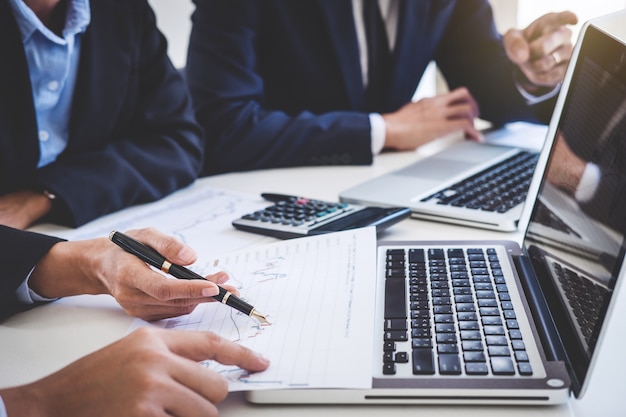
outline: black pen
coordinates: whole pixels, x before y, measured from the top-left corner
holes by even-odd
[[[205,278],[198,274],[182,266],[171,263],[162,255],[152,248],[118,231],[112,231],[109,236],[111,241],[126,251],[136,256],[143,261],[156,268],[178,279],[199,279],[204,280]],[[255,308],[220,286],[218,286],[220,292],[213,298],[255,319],[264,324],[271,324],[264,315],[255,310]]]

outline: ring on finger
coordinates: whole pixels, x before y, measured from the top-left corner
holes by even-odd
[[[554,61],[554,65],[558,65],[561,63],[562,59],[558,51],[555,51],[551,53],[551,57],[552,57]]]

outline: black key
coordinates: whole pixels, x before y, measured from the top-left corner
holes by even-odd
[[[405,319],[387,319],[385,320],[384,329],[387,330],[407,330],[407,323]]]
[[[477,330],[481,327],[479,327],[479,323],[476,321],[459,321],[459,329],[462,330]]]
[[[451,344],[449,343],[455,344],[457,341],[457,337],[455,333],[440,333],[436,334],[436,340],[438,344]]]
[[[465,340],[467,341],[462,341],[462,347],[463,351],[483,351],[483,345],[482,341],[481,341]]]
[[[440,323],[435,325],[435,331],[438,333],[455,333],[456,329],[455,330],[455,325],[451,323]]]
[[[385,283],[385,319],[396,318],[407,318],[406,305],[406,295],[405,280],[401,279],[387,279]]]
[[[461,339],[464,340],[481,340],[482,338],[480,331],[474,330],[464,330],[460,332]]]
[[[411,332],[412,338],[429,338],[431,335],[430,328],[428,327],[420,327],[416,328],[413,328]]]
[[[394,341],[385,341],[383,347],[383,351],[386,352],[391,352],[396,350],[396,345]]]
[[[440,354],[438,358],[439,366],[439,370],[440,374],[447,375],[457,375],[461,374],[461,365],[459,357],[457,354]]]
[[[521,362],[519,363],[518,364],[518,368],[520,375],[527,376],[531,376],[533,373],[530,363],[526,362]]]
[[[491,326],[484,326],[484,331],[485,335],[504,335],[505,331],[503,327],[501,326],[493,326],[489,325]]]
[[[517,362],[527,362],[530,360],[526,351],[521,350],[519,351],[515,351],[514,354],[515,358]]]
[[[439,354],[448,353],[457,353],[459,352],[457,344],[439,344],[437,347],[437,351]]]
[[[414,263],[420,263],[425,262],[424,251],[423,249],[409,249],[408,254],[408,258],[409,262]]]
[[[432,349],[418,348],[420,349],[413,349],[412,354],[412,358],[413,374],[418,375],[431,375],[435,373],[434,362],[434,357]]]
[[[394,353],[392,352],[384,352],[383,357],[383,362],[385,363],[389,363],[394,362]]]
[[[497,307],[498,305],[498,303],[496,299],[479,299],[478,302],[478,306],[481,307]]]
[[[412,339],[412,348],[432,348],[432,343],[431,338],[416,338]]]
[[[488,352],[490,356],[505,356],[510,357],[510,351],[508,347],[506,346],[488,346]]]
[[[457,315],[459,321],[475,321],[479,318],[477,318],[477,314],[474,312],[459,312]]]
[[[488,368],[486,364],[487,363],[475,362],[470,362],[465,364],[465,370],[466,374],[471,375],[487,375],[488,373]]]
[[[456,309],[458,313],[467,312],[474,312],[477,310],[476,309],[473,303],[458,303],[460,304],[456,304]]]
[[[436,314],[435,313],[434,318],[435,323],[453,323],[454,321],[454,316],[450,314]]]
[[[512,339],[522,339],[522,335],[520,330],[513,329],[509,331],[509,337]]]
[[[508,346],[508,342],[506,337],[504,336],[486,336],[485,338],[487,345],[492,346]]]
[[[406,331],[385,331],[384,334],[384,341],[407,341],[408,339],[408,335]]]
[[[464,352],[463,356],[466,363],[467,362],[486,362],[486,358],[485,354],[481,351],[467,351],[469,352]]]
[[[518,339],[516,340],[512,340],[511,344],[512,344],[513,349],[517,351],[518,350],[525,350],[525,345],[523,341]]]
[[[486,316],[481,318],[482,320],[483,325],[487,326],[490,325],[502,325],[502,321],[500,317],[498,316]]]
[[[515,370],[512,361],[510,357],[492,357],[490,360],[493,375],[515,375]]]
[[[396,363],[408,363],[409,359],[408,354],[407,352],[398,352],[395,354],[395,358],[394,358]]]
[[[384,363],[383,366],[383,374],[386,375],[394,375],[396,372],[396,368],[395,363],[391,362],[393,363]]]
[[[453,313],[452,306],[448,305],[443,305],[441,306],[434,306],[433,309],[433,313],[436,314],[451,314]]]

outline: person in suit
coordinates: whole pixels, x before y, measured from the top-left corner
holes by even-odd
[[[212,297],[218,293],[218,285],[228,280],[228,274],[222,271],[210,276],[205,280],[177,280],[164,278],[162,274],[154,271],[136,257],[125,252],[106,237],[80,241],[68,241],[55,237],[0,225],[0,263],[4,266],[0,283],[0,320],[44,302],[78,294],[111,294],[128,314],[148,321],[188,314],[200,303],[213,301]],[[156,249],[173,262],[188,266],[197,260],[197,256],[194,250],[176,239],[151,228],[129,231],[131,236]],[[238,293],[234,287],[226,286],[231,292]]]
[[[133,416],[156,415],[217,415],[216,405],[226,397],[229,387],[224,377],[198,364],[202,360],[212,359],[224,364],[235,365],[251,371],[263,371],[269,364],[268,360],[255,352],[208,332],[189,332],[151,328],[143,328],[100,350],[87,356],[48,376],[32,383],[0,390],[0,417],[35,415],[56,416],[79,416],[98,415]],[[128,313],[148,320],[185,314],[191,311],[198,303],[209,301],[218,292],[215,284],[208,280],[170,280],[155,272],[133,255],[127,253],[105,238],[73,242],[0,225],[0,258],[3,268],[0,284],[0,319],[4,319],[41,300],[72,295],[110,293]],[[173,261],[187,264],[196,260],[193,250],[180,242],[153,229],[142,229],[127,232],[137,239],[157,249]],[[221,283],[225,277],[216,275],[209,278]]]
[[[468,139],[480,139],[480,134],[474,127],[474,119],[479,116],[497,125],[514,120],[547,121],[572,48],[570,31],[565,25],[576,23],[576,17],[572,12],[555,13],[542,16],[523,30],[510,30],[503,38],[496,32],[489,0],[307,0],[295,2],[288,0],[255,1],[251,0],[196,0],[186,67],[186,75],[198,121],[205,130],[207,153],[202,174],[287,166],[343,164],[370,164],[374,155],[385,149],[409,150],[448,133],[462,131]],[[435,60],[450,88],[451,92],[415,102],[411,100],[425,68]],[[381,19],[373,13],[380,2]]]
[[[90,2],[86,0],[0,0],[0,55],[4,63],[0,66],[0,224],[23,229],[38,221],[47,221],[74,227],[127,206],[156,200],[194,181],[201,167],[203,156],[202,131],[195,120],[185,83],[168,58],[166,41],[156,26],[154,13],[145,0],[106,0]]]

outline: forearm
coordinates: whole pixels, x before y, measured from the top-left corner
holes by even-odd
[[[54,245],[46,255],[42,257],[35,267],[29,280],[29,287],[39,295],[46,298],[57,298],[83,294],[103,294],[108,292],[102,281],[98,279],[98,269],[91,264],[97,264],[99,257],[92,241],[77,241],[75,242],[62,242]]]

